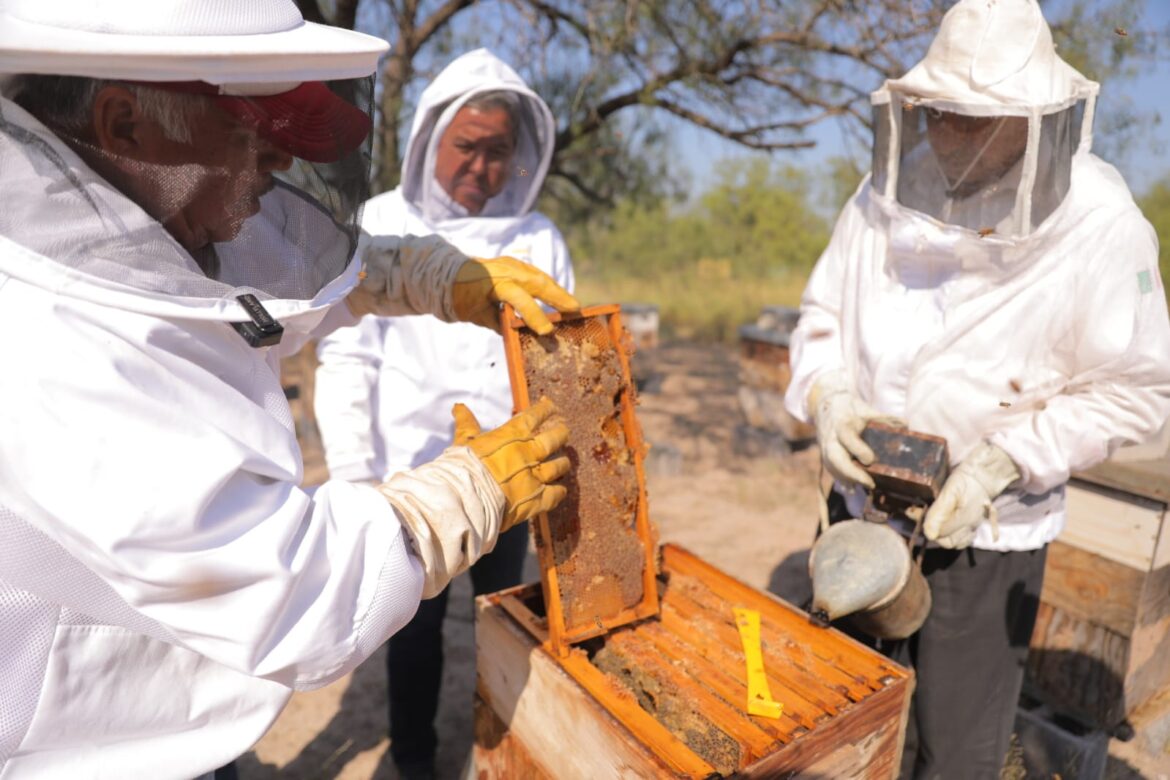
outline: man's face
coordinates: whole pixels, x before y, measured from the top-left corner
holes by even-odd
[[[510,177],[512,160],[515,150],[514,132],[508,112],[501,108],[481,109],[466,107],[458,111],[439,141],[435,165],[435,178],[451,198],[474,215],[480,213],[488,200],[501,192]]]
[[[1028,120],[1024,117],[975,117],[926,108],[926,124],[929,143],[956,197],[964,197],[1000,179],[1024,154],[1027,142]]]
[[[193,252],[215,242],[229,241],[237,236],[245,220],[259,211],[261,196],[274,186],[272,172],[289,169],[293,157],[265,141],[254,130],[209,102],[204,111],[190,121],[191,143],[170,140],[156,122],[140,117],[133,133],[135,144],[130,147],[118,144],[104,145],[104,158],[117,172],[117,186],[163,225],[184,248]]]

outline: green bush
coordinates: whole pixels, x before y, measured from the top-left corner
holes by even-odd
[[[745,162],[726,165],[715,186],[689,206],[621,204],[608,218],[608,225],[587,225],[569,232],[581,299],[591,303],[633,301],[658,304],[662,326],[667,336],[733,340],[739,325],[755,320],[762,305],[796,305],[808,274],[829,239],[829,224],[811,208],[809,188],[805,175],[790,168],[776,169]]]

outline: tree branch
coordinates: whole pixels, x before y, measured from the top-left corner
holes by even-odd
[[[414,50],[418,50],[423,45],[443,26],[457,13],[463,9],[473,4],[476,0],[448,0],[416,28],[412,41]]]
[[[560,167],[550,169],[548,175],[562,178],[568,182],[594,204],[611,208],[615,205],[612,199],[597,192],[588,185],[577,175]]]
[[[800,129],[824,118],[823,116],[803,120],[769,123],[737,130],[720,125],[704,115],[664,99],[656,99],[653,104],[700,127],[753,149],[766,150],[809,148],[815,145],[815,141],[808,140],[794,141],[772,141],[760,140],[761,135],[770,131],[785,129]]]
[[[320,10],[317,0],[296,0],[296,4],[301,13],[302,17],[308,22],[320,24],[329,24]]]
[[[570,14],[542,0],[516,0],[518,4],[530,7],[549,19],[554,26],[564,23],[576,31],[581,37],[587,41],[592,39],[592,32],[588,25]]]

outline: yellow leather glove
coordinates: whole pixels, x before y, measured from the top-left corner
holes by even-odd
[[[539,299],[561,312],[579,310],[580,305],[575,298],[562,288],[549,276],[535,267],[510,257],[499,257],[492,259],[474,259],[461,266],[456,275],[452,292],[452,303],[455,315],[461,320],[499,331],[499,303],[504,302],[511,304],[530,328],[543,336],[552,332],[553,327],[535,299]]]
[[[454,445],[468,447],[484,464],[505,494],[507,505],[500,530],[501,534],[517,524],[556,507],[567,495],[567,487],[548,484],[566,475],[571,468],[568,456],[548,459],[568,442],[569,430],[563,421],[556,421],[537,434],[537,429],[557,412],[551,400],[543,397],[539,402],[498,428],[484,433],[474,414],[462,403],[455,404],[452,411],[455,422]]]

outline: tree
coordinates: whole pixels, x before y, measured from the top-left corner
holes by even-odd
[[[603,232],[581,232],[575,236],[574,256],[594,265],[586,269],[590,274],[641,278],[654,281],[666,273],[692,277],[701,264],[706,274],[746,281],[793,275],[803,279],[826,244],[829,236],[828,222],[811,210],[808,175],[788,166],[758,166],[739,160],[723,166],[716,184],[696,203],[680,209],[663,203],[639,204],[624,200],[615,211],[610,229]]]
[[[379,192],[397,183],[401,143],[412,91],[445,57],[432,55],[486,44],[517,67],[550,103],[559,122],[548,188],[559,200],[612,207],[621,197],[641,191],[657,196],[669,192],[674,170],[653,117],[672,117],[752,149],[775,151],[812,146],[806,130],[825,120],[844,119],[867,144],[870,117],[867,94],[885,78],[900,75],[922,54],[951,0],[814,0],[782,3],[769,0],[428,0],[296,0],[307,18],[348,27],[361,26],[385,37],[393,46],[381,69],[375,188]],[[1117,73],[1137,43],[1137,36],[1123,36],[1113,31],[1132,24],[1145,0],[1100,0],[1090,14],[1086,0],[1075,0],[1056,30],[1064,46],[1085,62]],[[1104,14],[1113,24],[1099,26]]]
[[[523,70],[554,103],[559,122],[552,175],[594,202],[613,204],[617,192],[600,182],[623,141],[612,132],[616,115],[642,107],[672,115],[751,148],[773,150],[811,146],[804,130],[827,117],[853,113],[862,123],[869,121],[860,107],[866,91],[841,76],[851,65],[888,76],[906,69],[908,47],[933,31],[939,17],[939,4],[920,0],[872,0],[866,3],[825,0],[795,4],[701,0],[604,0],[587,3],[563,0],[335,0],[297,0],[306,18],[354,27],[366,6],[383,8],[383,33],[393,48],[382,66],[376,190],[395,184],[409,89],[419,73],[419,56],[445,32],[451,34],[460,16],[473,11],[496,20],[489,28],[507,32],[492,45]]]

